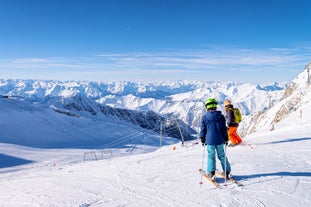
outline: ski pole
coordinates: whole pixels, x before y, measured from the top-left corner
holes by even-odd
[[[252,145],[247,142],[243,140],[243,143],[248,146],[252,149],[254,148]]]
[[[203,150],[202,161],[202,165],[201,169],[203,170],[204,166],[204,162],[205,152],[205,146],[203,146]],[[203,175],[201,175],[201,181],[198,183],[202,185],[203,183],[202,179],[203,181]]]
[[[226,164],[227,160],[226,153],[226,144],[223,145],[225,145],[224,148],[225,160],[223,161],[225,161],[224,166],[225,170],[224,168],[225,173],[224,171],[225,179],[225,184],[227,181],[227,175]]]

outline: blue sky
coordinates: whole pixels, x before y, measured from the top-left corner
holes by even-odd
[[[311,1],[305,0],[172,0],[0,0],[0,78],[75,80],[116,81],[139,81],[143,82],[163,80],[192,80],[215,81],[230,81],[258,83],[290,81],[300,73],[311,60]]]

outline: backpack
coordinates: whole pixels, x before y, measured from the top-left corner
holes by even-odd
[[[242,120],[242,116],[240,111],[239,108],[233,108],[232,110],[234,114],[235,123],[239,124]]]

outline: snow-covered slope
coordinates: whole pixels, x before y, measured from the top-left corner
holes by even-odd
[[[268,206],[284,207],[301,206],[311,206],[310,194],[311,173],[311,136],[310,132],[311,122],[311,99],[310,86],[305,83],[304,70],[284,93],[276,95],[281,97],[269,100],[279,100],[265,109],[260,118],[256,117],[256,132],[243,138],[252,148],[248,144],[226,149],[227,154],[232,167],[232,173],[244,186],[239,188],[233,184],[222,185],[224,180],[218,179],[223,189],[216,189],[200,176],[198,168],[206,169],[206,152],[197,140],[187,141],[183,147],[177,139],[161,138],[159,133],[144,129],[138,125],[97,111],[96,102],[90,98],[84,100],[85,94],[76,92],[74,88],[85,88],[75,83],[69,83],[75,87],[59,90],[62,94],[56,93],[56,87],[62,87],[58,84],[48,90],[42,90],[41,85],[49,85],[48,82],[38,82],[36,90],[22,81],[17,84],[1,84],[1,94],[18,95],[20,97],[0,98],[1,117],[0,124],[0,206],[10,207],[55,206],[104,207],[127,206],[181,206],[229,206],[257,207]],[[235,104],[260,102],[264,107],[271,94],[261,86],[240,86],[234,89],[226,83],[224,88],[215,85],[218,90],[206,93],[206,88],[198,88],[180,92],[175,88],[178,93],[165,96],[167,103],[178,102],[174,107],[181,105],[186,108],[192,104],[191,99],[202,103],[203,97],[207,94],[215,97],[219,100],[238,94],[241,101]],[[290,103],[295,103],[286,114],[280,116],[282,107]],[[115,87],[113,91],[124,91],[125,85]],[[274,130],[269,130],[273,119]],[[58,96],[46,95],[47,91]],[[88,88],[94,94],[98,93]],[[257,93],[253,97],[250,93]],[[99,96],[95,99],[100,102]],[[132,96],[135,100],[138,96]],[[131,95],[127,94],[121,98]],[[21,93],[26,88],[25,93]]]
[[[117,145],[111,147],[121,147],[128,144],[133,143],[133,138],[137,139],[135,143],[139,142],[143,135],[151,137],[149,141],[145,141],[153,143],[152,139],[157,139],[158,144],[158,134],[150,130],[143,129],[137,125],[110,116],[100,115],[94,116],[90,114],[82,116],[78,114],[64,111],[56,113],[54,109],[38,103],[30,103],[24,100],[16,99],[0,98],[1,117],[0,122],[0,141],[4,143],[16,144],[30,147],[51,148],[90,148],[102,148],[107,144],[113,143],[116,139],[120,141]],[[143,134],[139,137],[136,137],[138,134]]]
[[[271,206],[279,207],[310,206],[311,163],[309,159],[311,155],[311,136],[310,132],[311,122],[311,113],[307,112],[299,125],[293,126],[291,121],[296,118],[296,114],[292,113],[285,119],[281,121],[274,131],[268,131],[257,133],[244,139],[255,148],[241,145],[233,148],[227,148],[227,153],[236,179],[243,183],[244,187],[238,187],[233,184],[228,184],[217,190],[199,175],[198,168],[206,168],[206,154],[203,147],[194,141],[187,142],[183,148],[180,144],[167,145],[151,153],[128,156],[108,157],[102,160],[83,162],[82,151],[75,149],[48,149],[32,148],[8,144],[0,144],[1,155],[0,159],[19,161],[19,165],[10,168],[0,167],[0,194],[1,206],[11,207],[20,206],[26,207],[39,206],[59,206],[66,207],[77,206],[106,207],[127,206],[131,207],[144,206],[153,206],[157,207],[168,206],[180,207],[189,206],[197,207],[202,206],[254,207]],[[309,93],[309,102],[302,105],[310,109],[311,97]],[[219,184],[223,185],[223,179],[218,179]],[[145,148],[143,144],[136,147]]]
[[[308,81],[307,77],[308,73],[306,68],[292,81],[283,93],[281,97],[269,110],[253,114],[253,116],[248,117],[248,119],[244,121],[248,123],[248,131],[252,132],[260,130],[274,130],[280,124],[283,119],[290,119],[287,117],[291,117],[292,121],[288,123],[294,126],[298,126],[307,115],[309,110],[307,106],[309,105],[311,93],[311,85]],[[293,116],[289,116],[293,114]]]

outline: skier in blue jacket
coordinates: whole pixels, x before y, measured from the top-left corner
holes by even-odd
[[[215,180],[216,160],[216,154],[221,163],[222,168],[226,176],[230,178],[231,167],[226,156],[225,157],[224,145],[227,145],[228,141],[228,134],[227,130],[225,117],[222,115],[221,111],[217,111],[217,101],[213,98],[209,98],[205,101],[205,105],[207,112],[202,118],[200,130],[200,138],[203,146],[206,145],[207,150],[208,154],[207,165],[207,175],[211,178]]]

